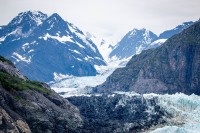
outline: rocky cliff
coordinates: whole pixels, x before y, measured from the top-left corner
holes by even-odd
[[[52,133],[77,132],[77,128],[81,127],[82,121],[78,109],[67,101],[67,100],[61,97],[49,88],[46,84],[29,80],[20,73],[14,66],[11,62],[0,56],[0,132],[4,132],[21,133]]]
[[[188,94],[194,93],[200,95],[200,34],[200,23],[199,21],[194,24],[180,33],[173,36],[169,39],[162,45],[155,49],[147,50],[138,55],[133,56],[131,60],[128,63],[126,67],[115,70],[112,75],[107,78],[106,82],[99,86],[94,89],[98,92],[125,91],[135,91],[139,93],[171,93],[182,92]]]

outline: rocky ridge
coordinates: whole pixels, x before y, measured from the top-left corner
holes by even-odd
[[[48,87],[46,84],[29,80],[19,73],[12,63],[1,56],[0,65],[0,132],[11,132],[20,133],[24,132],[29,133],[33,132],[34,133],[62,133],[67,132],[74,133],[78,132],[77,130],[82,124],[82,120],[79,113],[79,110],[65,99],[61,97]]]

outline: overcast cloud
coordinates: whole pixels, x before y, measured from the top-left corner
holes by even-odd
[[[4,25],[8,23],[14,17],[19,13],[24,11],[33,10],[39,10],[46,14],[50,15],[55,12],[62,16],[63,19],[68,21],[74,24],[84,31],[88,31],[93,34],[97,35],[101,37],[110,39],[115,40],[120,40],[123,35],[134,28],[142,28],[144,27],[158,34],[167,29],[173,28],[175,26],[183,22],[192,20],[193,21],[200,19],[200,0],[0,0],[0,25]]]

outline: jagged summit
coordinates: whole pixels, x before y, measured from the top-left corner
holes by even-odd
[[[117,45],[113,51],[109,55],[111,58],[116,56],[117,58],[121,59],[130,57],[136,54],[138,54],[143,50],[158,37],[152,32],[144,28],[142,29],[133,29],[133,30],[128,32]]]
[[[34,22],[34,24],[38,25],[42,23],[42,21],[44,21],[47,17],[47,15],[39,11],[25,11],[27,12],[22,12],[17,15],[8,25],[14,25],[12,26],[16,25],[20,25],[22,21],[23,22],[25,21],[30,22]]]
[[[38,25],[40,25],[47,17],[47,15],[39,11],[26,11],[28,12],[24,12],[20,13],[14,18],[12,20],[8,25],[4,26],[1,28],[0,37],[0,45],[2,41],[7,41],[7,43],[15,39],[19,39],[18,40],[22,38],[28,37]]]
[[[70,30],[66,22],[56,13],[53,14],[46,19],[38,28],[35,32],[37,32],[34,34],[41,34],[45,32],[48,32],[48,34],[53,35],[59,34],[61,36],[65,35],[69,35],[70,34],[69,32]]]

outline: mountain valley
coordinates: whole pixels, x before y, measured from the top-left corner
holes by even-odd
[[[19,14],[6,25],[0,26],[0,132],[5,133],[11,132],[16,133],[126,133],[198,133],[200,129],[200,21],[193,22],[191,21],[185,22],[169,30],[164,31],[158,35],[145,28],[140,29],[135,28],[127,33],[119,42],[106,40],[102,38],[81,30],[73,24],[62,18],[59,14],[55,13],[48,15],[39,11],[26,11]]]

